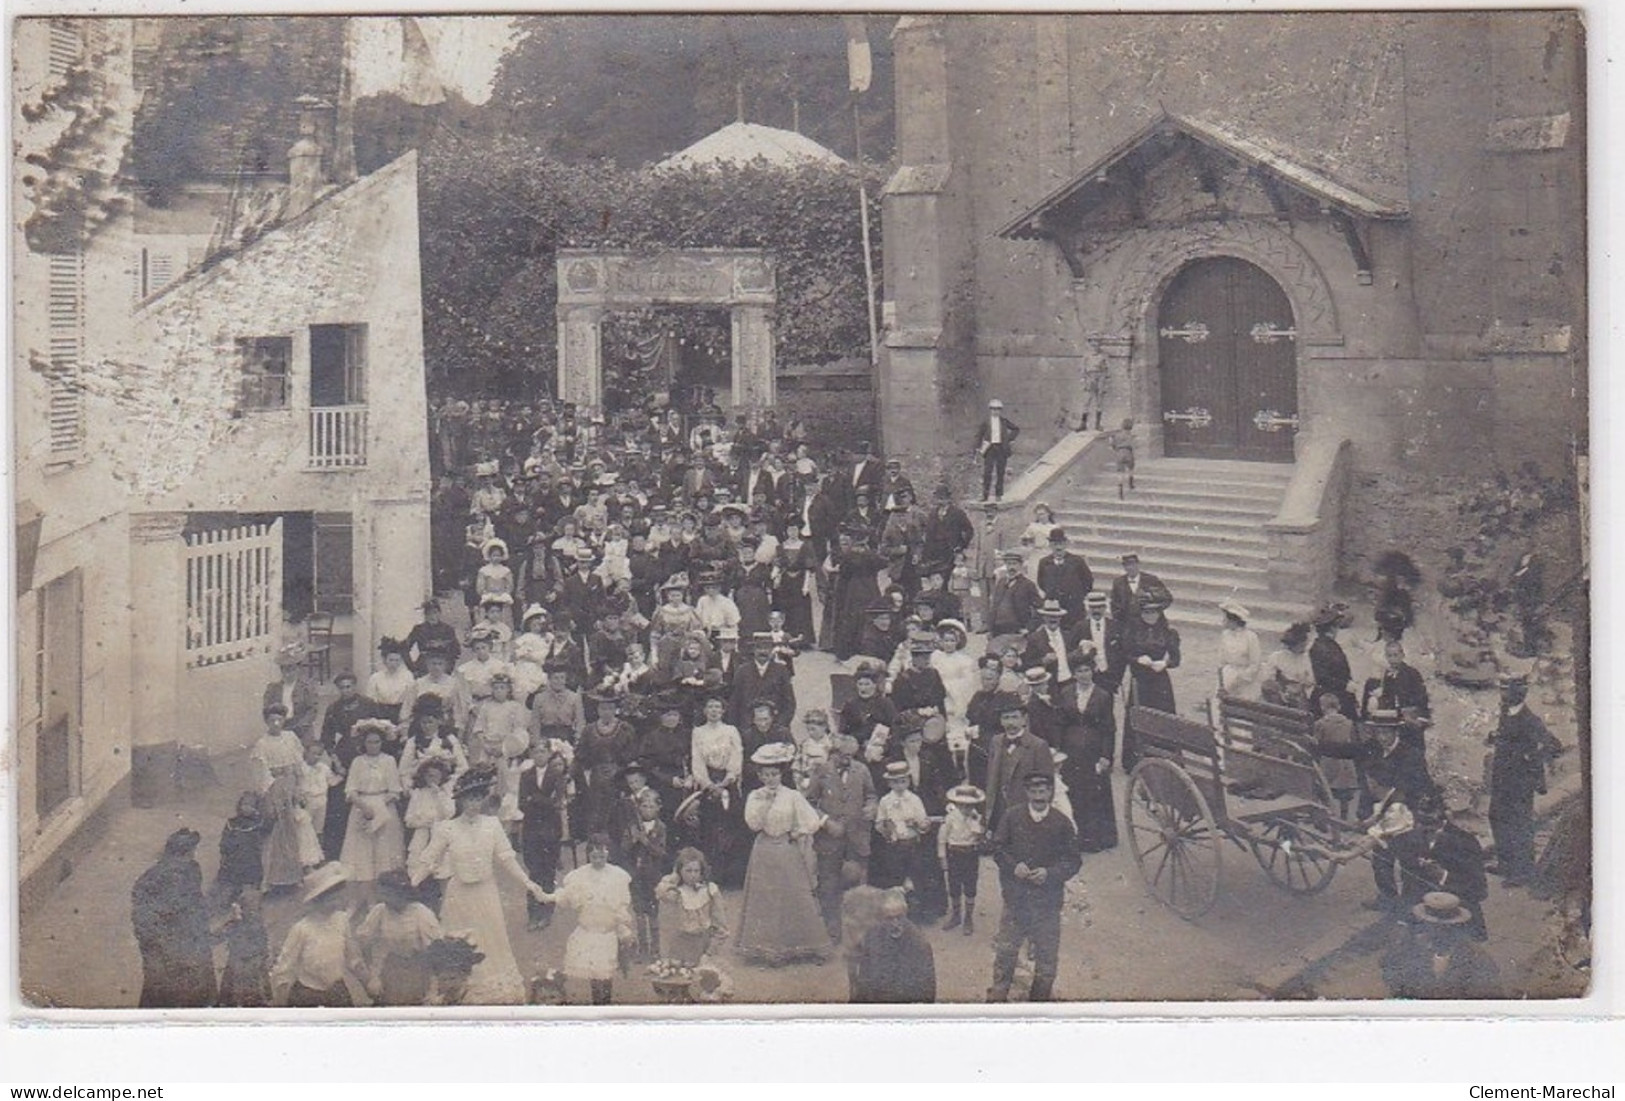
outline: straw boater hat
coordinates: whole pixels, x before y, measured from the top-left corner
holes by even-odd
[[[740,637],[738,628],[731,626],[723,626],[717,629],[717,636],[718,641],[737,641]]]
[[[350,881],[350,871],[339,861],[331,861],[321,865],[310,872],[304,879],[303,883],[305,888],[303,901],[307,904],[342,887]]]
[[[937,648],[937,643],[934,635],[922,634],[912,634],[908,641],[908,649],[911,654],[928,653],[934,652]]]
[[[781,742],[768,742],[752,753],[750,760],[754,764],[761,767],[783,767],[790,764],[794,761],[796,753],[794,746]]]
[[[1109,603],[1108,595],[1104,592],[1096,590],[1092,590],[1084,596],[1084,603],[1086,607],[1107,607]]]
[[[589,546],[584,545],[577,547],[575,553],[575,558],[577,562],[592,562],[595,557],[593,550]]]
[[[963,806],[971,806],[985,803],[986,795],[981,789],[969,784],[961,784],[950,789],[946,794],[946,801]]]
[[[1025,670],[1023,677],[1026,684],[1035,688],[1047,685],[1050,679],[1050,674],[1046,669],[1036,667]]]
[[[989,408],[998,409],[1004,408],[1004,403],[999,399],[996,398],[989,401]]]
[[[1250,619],[1249,609],[1232,599],[1219,602],[1218,607],[1220,611],[1239,620],[1244,624]]]
[[[1001,551],[999,556],[1001,560],[1019,562],[1023,560],[1025,556],[1022,550],[1012,546]]]
[[[1412,915],[1424,923],[1443,926],[1455,926],[1470,923],[1473,919],[1471,911],[1462,904],[1458,896],[1448,892],[1437,891],[1424,894],[1421,902],[1412,908]]]
[[[911,778],[909,766],[906,761],[894,760],[886,764],[884,771],[884,780],[889,781],[900,779],[907,780]]]
[[[1064,618],[1066,611],[1060,604],[1058,600],[1052,598],[1044,601],[1037,611],[1040,616],[1047,618]]]

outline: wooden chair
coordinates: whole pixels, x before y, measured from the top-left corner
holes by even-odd
[[[307,617],[306,626],[308,642],[307,667],[319,684],[325,685],[331,678],[331,661],[334,614],[323,612],[313,612]]]

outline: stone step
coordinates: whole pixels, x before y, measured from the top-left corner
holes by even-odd
[[[1115,486],[1093,485],[1067,498],[1068,504],[1095,503],[1149,506],[1209,501],[1226,505],[1267,507],[1272,513],[1278,508],[1283,494],[1269,487],[1218,486],[1209,487],[1193,484],[1154,486],[1137,483],[1137,488],[1127,491],[1125,497],[1118,498]]]
[[[1183,505],[1154,508],[1103,503],[1092,507],[1059,506],[1055,511],[1055,521],[1071,533],[1072,528],[1094,524],[1117,527],[1151,526],[1197,529],[1209,526],[1262,533],[1263,526],[1274,517],[1276,509],[1247,509],[1208,505]]]
[[[1289,483],[1291,477],[1259,477],[1246,473],[1237,474],[1225,469],[1207,470],[1203,471],[1167,468],[1160,465],[1141,464],[1134,472],[1136,484],[1157,485],[1221,485],[1243,487],[1266,487],[1282,489]],[[1115,472],[1111,471],[1106,479],[1115,487],[1116,481]]]
[[[1175,525],[1150,523],[1135,525],[1102,524],[1083,522],[1067,529],[1071,543],[1098,547],[1113,559],[1128,549],[1134,548],[1144,555],[1162,549],[1175,551],[1198,545],[1215,552],[1263,554],[1267,547],[1267,537],[1261,529],[1240,527],[1223,529],[1204,526]]]
[[[1153,573],[1159,573],[1159,567],[1187,566],[1220,571],[1238,570],[1263,571],[1264,551],[1261,547],[1241,544],[1211,543],[1196,540],[1120,542],[1112,540],[1074,539],[1067,545],[1070,551],[1084,556],[1094,570],[1103,564],[1113,576],[1117,572],[1121,554],[1131,546],[1141,557],[1143,567]]]
[[[1287,463],[1262,463],[1197,459],[1180,459],[1158,458],[1138,461],[1136,468],[1136,477],[1141,473],[1186,477],[1198,480],[1213,478],[1280,483],[1284,486],[1292,477],[1295,465]]]

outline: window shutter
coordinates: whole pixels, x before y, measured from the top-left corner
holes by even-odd
[[[83,50],[83,42],[79,26],[75,21],[66,19],[52,19],[50,23],[48,49],[48,72],[53,77],[64,77],[80,63]]]
[[[83,341],[84,287],[84,268],[82,252],[53,254],[49,260],[48,316],[49,320],[49,395],[48,412],[51,455],[56,458],[71,457],[77,453],[82,443],[83,427],[83,398],[80,373]]]

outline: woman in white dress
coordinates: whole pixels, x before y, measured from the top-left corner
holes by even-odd
[[[577,924],[566,942],[564,964],[566,977],[588,980],[593,1005],[608,1005],[612,997],[612,982],[618,968],[622,943],[635,943],[629,872],[609,863],[609,835],[595,832],[587,841],[588,864],[570,871],[555,894],[539,896],[543,902],[563,904],[576,912]]]
[[[794,759],[794,747],[781,743],[770,743],[757,750],[750,759],[758,766],[762,786],[751,792],[745,804],[745,823],[757,834],[752,849],[741,905],[737,949],[750,962],[776,966],[800,960],[820,960],[828,957],[831,946],[815,893],[815,858],[811,847],[812,837],[827,819],[796,790],[781,781]]]
[[[1028,577],[1036,581],[1038,564],[1050,549],[1049,539],[1051,533],[1057,526],[1052,508],[1047,502],[1040,501],[1033,504],[1031,521],[1020,537],[1020,544],[1027,551],[1025,569]]]
[[[401,713],[402,704],[414,693],[415,677],[406,665],[406,647],[396,639],[386,636],[380,640],[379,646],[382,668],[372,673],[367,682],[365,695],[379,706],[381,713],[392,713],[404,721],[406,716]]]
[[[1227,696],[1242,699],[1258,699],[1263,666],[1260,645],[1256,632],[1247,627],[1249,612],[1245,607],[1231,599],[1217,605],[1223,616],[1219,646],[1219,689]]]
[[[1314,689],[1315,681],[1312,665],[1308,652],[1311,629],[1308,623],[1299,622],[1291,625],[1281,636],[1282,648],[1275,651],[1266,658],[1261,669],[1261,697],[1267,701],[1285,706],[1307,709],[1309,699]]]
[[[514,956],[496,879],[498,870],[541,902],[552,898],[526,874],[500,822],[490,811],[498,775],[494,765],[473,765],[455,782],[454,793],[458,811],[456,818],[435,824],[421,862],[412,874],[414,884],[419,884],[445,861],[450,870],[439,917],[441,925],[448,935],[466,935],[484,958],[474,968],[468,987],[467,1004],[494,1005],[524,1004],[526,986]]]
[[[286,888],[299,884],[305,874],[300,851],[296,801],[303,776],[304,750],[298,736],[285,726],[288,716],[286,705],[273,703],[262,711],[267,731],[255,744],[250,754],[255,787],[267,812],[273,816],[273,824],[263,850],[263,886],[268,889]]]
[[[351,808],[340,859],[349,871],[352,881],[363,885],[370,901],[371,888],[379,873],[389,869],[403,867],[405,860],[405,837],[398,806],[405,796],[397,762],[383,751],[383,729],[392,725],[383,720],[364,720],[356,724],[355,732],[362,740],[362,753],[352,763],[345,782],[345,793]]]

